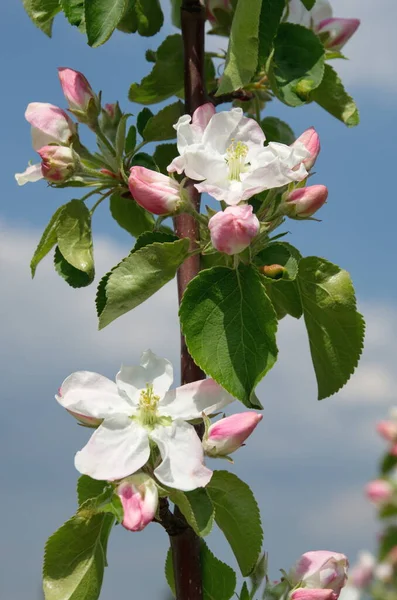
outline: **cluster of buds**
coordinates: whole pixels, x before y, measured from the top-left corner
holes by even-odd
[[[337,600],[347,580],[348,561],[346,556],[342,554],[328,551],[314,551],[303,554],[297,562],[294,568],[289,573],[288,580],[293,587],[288,596],[289,600]]]

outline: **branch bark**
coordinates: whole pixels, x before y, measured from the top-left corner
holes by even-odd
[[[182,0],[181,13],[181,22],[184,52],[185,109],[187,113],[191,114],[201,105],[206,102],[206,96],[204,74],[204,62],[205,10],[198,0]],[[170,536],[174,573],[177,600],[202,600],[203,596],[200,557],[200,539],[189,526],[179,534]],[[193,217],[187,214],[182,214],[174,218],[175,231],[178,236],[189,238],[191,250],[195,249],[200,236],[199,225]],[[181,383],[184,384],[206,378],[205,374],[194,362],[188,352],[184,338],[181,333]],[[179,303],[188,284],[200,271],[200,255],[195,255],[186,260],[179,270],[177,276]],[[186,185],[191,201],[197,211],[200,211],[200,197],[191,180]],[[177,507],[174,514],[179,520],[184,519]]]

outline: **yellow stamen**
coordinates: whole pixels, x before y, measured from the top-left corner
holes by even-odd
[[[240,141],[236,143],[233,139],[231,144],[228,148],[226,152],[227,156],[226,161],[229,167],[229,179],[234,180],[240,181],[240,175],[246,171],[247,171],[248,163],[246,163],[246,157],[249,150],[247,145]]]

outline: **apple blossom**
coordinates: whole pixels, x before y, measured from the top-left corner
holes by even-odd
[[[208,223],[213,246],[219,251],[231,255],[238,254],[250,245],[252,239],[258,234],[260,227],[260,223],[253,211],[252,205],[241,205],[239,206],[230,206],[212,216]]]
[[[188,421],[213,413],[233,401],[233,397],[211,379],[193,382],[169,391],[173,378],[173,371],[171,363],[148,350],[142,353],[140,366],[122,367],[116,377],[116,383],[98,374],[84,371],[73,373],[64,381],[56,398],[63,407],[78,414],[103,420],[87,444],[75,457],[75,465],[78,471],[95,479],[112,481],[130,476],[143,467],[149,459],[151,443],[157,445],[162,461],[154,468],[154,474],[163,485],[186,491],[205,486],[211,478],[212,473],[203,463],[204,456],[201,441],[194,428]]]
[[[392,442],[397,442],[397,422],[384,420],[379,422],[376,427],[378,433],[386,440]]]
[[[138,204],[147,210],[157,215],[174,214],[182,207],[185,201],[183,197],[183,189],[181,185],[172,178],[152,170],[141,166],[135,166],[130,169],[130,173],[128,183],[131,194]]]
[[[383,479],[379,479],[370,482],[366,485],[365,490],[367,496],[370,501],[376,504],[382,504],[388,502],[392,499],[394,490],[393,491],[393,487],[389,481]]]
[[[335,594],[334,598],[338,598],[340,592],[347,580],[347,575],[348,561],[346,556],[342,554],[328,551],[312,551],[302,555],[291,572],[290,577],[291,582],[312,590],[324,589],[333,591]],[[305,596],[299,596],[302,600]],[[323,597],[328,599],[328,596]],[[334,597],[329,596],[330,599]]]
[[[76,126],[65,111],[54,105],[46,103],[35,102],[29,104],[25,113],[25,117],[32,127],[32,144],[34,149],[38,150],[44,146],[55,143],[55,144],[68,145],[73,141],[73,138],[76,134]]]
[[[203,447],[206,454],[213,457],[222,456],[226,456],[232,453],[242,446],[245,441],[252,433],[263,417],[261,414],[253,412],[243,412],[222,419],[211,425],[203,441]]]
[[[43,146],[38,152],[42,160],[41,167],[42,173],[45,179],[55,183],[67,180],[75,171],[77,163],[77,156],[71,148],[60,146]]]
[[[305,168],[309,171],[313,167],[315,163],[321,148],[319,136],[317,132],[314,127],[310,127],[302,133],[292,145],[300,143],[307,149],[310,154],[310,156],[303,161]]]
[[[264,190],[283,186],[293,181],[302,181],[308,174],[303,162],[311,156],[308,150],[298,141],[292,146],[271,142],[265,147],[265,136],[259,124],[253,119],[245,117],[241,108],[237,108],[217,113],[207,104],[194,111],[193,119],[187,115],[182,116],[174,127],[177,132],[177,143],[179,154],[168,167],[169,172],[185,173],[190,178],[199,181],[195,186],[199,192],[206,192],[218,200],[223,200],[230,205],[237,205],[240,201],[245,200]]]
[[[293,219],[304,219],[310,217],[320,209],[326,201],[328,196],[328,190],[326,186],[322,185],[307,186],[309,187],[298,188],[285,194],[280,209],[284,214]]]
[[[71,111],[76,111],[84,113],[89,112],[90,104],[97,102],[96,96],[93,91],[87,79],[81,72],[68,68],[61,67],[57,69],[63,92],[65,96]]]
[[[141,531],[152,521],[156,514],[158,503],[158,490],[157,486],[152,478],[143,472],[139,472],[123,480],[118,486],[116,492],[120,499],[123,507],[124,515],[122,525],[127,529],[131,531]]]
[[[317,589],[299,588],[290,593],[289,599],[293,600],[337,600],[338,594],[331,589]]]

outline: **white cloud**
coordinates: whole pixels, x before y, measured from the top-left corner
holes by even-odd
[[[88,434],[57,406],[52,396],[63,378],[74,370],[84,368],[98,371],[113,377],[121,362],[135,362],[143,349],[149,347],[177,362],[179,355],[179,340],[175,283],[171,283],[144,304],[98,333],[94,306],[95,286],[82,290],[72,290],[55,274],[50,259],[43,262],[34,281],[30,280],[28,264],[39,233],[3,224],[0,228],[0,273],[3,286],[0,313],[2,344],[0,350],[3,412],[0,424],[0,452],[8,459],[1,468],[8,489],[1,499],[4,514],[9,514],[4,539],[12,538],[16,527],[16,541],[0,548],[10,568],[3,583],[5,597],[23,598],[39,578],[40,553],[45,537],[73,510],[75,473],[72,458],[75,451],[84,444]],[[328,543],[354,557],[360,546],[373,544],[374,520],[360,493],[365,481],[374,476],[378,457],[383,447],[374,430],[374,421],[385,416],[394,400],[392,390],[397,388],[397,375],[395,369],[397,317],[396,307],[374,304],[363,308],[368,320],[366,349],[357,373],[341,393],[320,403],[316,402],[316,388],[303,321],[283,320],[279,333],[280,361],[259,387],[258,392],[264,406],[264,419],[247,446],[236,455],[233,470],[252,486],[261,508],[266,532],[265,542],[274,570],[287,567],[302,552]],[[126,584],[125,566],[130,564],[135,578],[145,569],[145,557],[150,554],[151,545],[165,547],[167,543],[164,533],[153,526],[149,533],[131,537],[118,528],[110,546],[110,568],[106,573],[104,597]],[[129,248],[100,236],[96,241],[97,271],[101,275],[127,253]],[[15,554],[21,552],[19,539],[23,540],[23,553],[34,558],[25,582],[19,582],[21,593],[15,591]],[[146,597],[158,597],[162,574],[142,582]],[[225,547],[219,536],[214,534],[209,541],[213,550]],[[128,548],[134,543],[140,549],[135,559]],[[27,487],[31,510],[25,511]],[[218,460],[217,468],[226,468]]]

